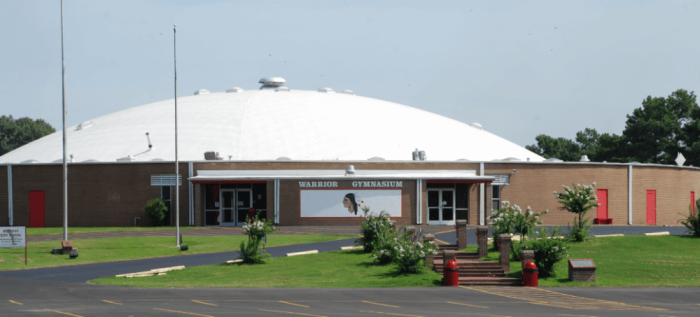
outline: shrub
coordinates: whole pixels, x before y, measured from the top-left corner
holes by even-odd
[[[259,211],[252,220],[244,224],[243,231],[249,237],[247,245],[243,240],[240,245],[239,258],[243,260],[242,263],[255,264],[264,264],[270,255],[264,250],[264,246],[267,234],[274,232],[276,230],[272,223],[272,220],[263,219],[259,219]]]
[[[243,232],[252,238],[254,237],[263,240],[267,234],[277,231],[273,225],[272,220],[264,219],[259,219],[260,212],[257,212],[254,218],[250,221],[244,224],[243,228]]]
[[[687,229],[690,235],[694,237],[700,237],[700,198],[694,202],[695,204],[695,211],[692,210],[693,205],[689,206],[689,212],[687,215],[680,213],[678,214],[687,218],[684,220],[682,219],[678,221],[684,225]]]
[[[432,254],[437,254],[437,247],[429,242],[420,242],[422,230],[412,235],[405,231],[401,236],[396,236],[392,238],[373,252],[373,258],[377,261],[381,263],[387,259],[392,263],[396,265],[399,271],[403,273],[417,273],[423,270],[425,266],[423,263],[426,257]]]
[[[590,231],[590,217],[584,218],[587,212],[594,207],[600,206],[597,202],[597,197],[593,192],[596,182],[589,186],[589,185],[572,184],[573,190],[567,186],[563,185],[561,186],[565,189],[565,193],[559,193],[554,190],[554,194],[562,206],[558,209],[565,210],[577,214],[574,220],[574,224],[573,228],[569,227],[569,231],[568,235],[572,240],[579,241],[583,241]]]
[[[552,229],[551,236],[546,228],[540,228],[539,233],[522,242],[521,246],[523,250],[534,250],[534,261],[538,268],[540,276],[545,277],[552,275],[554,265],[569,256],[567,249],[567,240],[560,237],[561,235],[561,227]]]
[[[161,198],[157,198],[148,201],[145,208],[149,219],[149,223],[153,226],[158,226],[162,225],[163,220],[165,217],[165,211],[167,211],[167,207]]]
[[[533,212],[529,205],[524,213],[518,205],[510,205],[509,201],[503,201],[503,207],[495,211],[489,218],[493,227],[492,234],[496,239],[501,234],[519,234],[521,238],[521,243],[529,234],[533,232],[535,225],[542,224],[538,217],[549,212],[547,210],[537,213]],[[517,260],[519,256],[519,252],[514,251],[519,248],[515,243],[511,243],[511,257],[515,260]],[[494,246],[497,246],[497,242],[494,238]]]
[[[361,224],[361,231],[362,237],[355,241],[363,245],[365,252],[371,252],[376,249],[389,242],[390,244],[389,237],[396,237],[397,233],[389,219],[390,215],[384,211],[380,212],[378,216],[373,213],[369,213],[369,209],[366,209],[364,219]]]

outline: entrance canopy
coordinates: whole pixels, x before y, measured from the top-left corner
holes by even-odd
[[[492,176],[477,176],[475,170],[353,170],[349,172],[345,170],[196,170],[197,175],[188,179],[194,183],[219,183],[249,181],[261,181],[279,179],[313,179],[336,180],[351,180],[354,178],[366,180],[379,179],[383,180],[396,179],[421,179],[471,183],[491,183],[496,179]]]

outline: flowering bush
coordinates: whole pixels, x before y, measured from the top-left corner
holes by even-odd
[[[685,226],[689,232],[693,237],[700,237],[700,198],[694,202],[695,206],[695,211],[693,211],[693,206],[691,205],[688,207],[690,212],[686,215],[680,213],[678,214],[687,218],[684,220],[682,219],[678,221]]]
[[[569,237],[576,241],[583,241],[590,231],[591,226],[589,222],[591,217],[584,218],[587,212],[591,209],[598,206],[597,197],[594,193],[595,182],[590,186],[588,185],[572,184],[573,190],[567,186],[563,185],[561,186],[565,189],[565,193],[559,193],[554,190],[554,194],[562,206],[558,209],[565,210],[577,214],[577,217],[574,218],[574,224],[573,228],[569,228]]]
[[[501,234],[519,234],[521,238],[521,243],[529,234],[533,232],[534,226],[543,223],[538,219],[542,215],[548,213],[548,209],[542,212],[535,213],[529,205],[524,213],[518,205],[510,205],[509,201],[503,201],[502,208],[494,211],[494,213],[489,218],[493,227],[492,230],[492,236],[497,237]],[[511,243],[511,254],[516,261],[519,256],[519,252],[515,252],[518,247],[515,243]],[[494,245],[497,246],[497,242],[494,238]]]
[[[553,266],[558,262],[568,257],[569,255],[567,248],[567,240],[561,237],[561,227],[552,229],[551,236],[546,228],[540,228],[540,231],[536,235],[532,234],[530,238],[521,243],[522,250],[534,250],[534,261],[537,266],[539,271],[539,275],[544,277],[553,275]]]
[[[243,240],[240,245],[239,259],[242,259],[244,263],[257,264],[261,264],[266,262],[266,260],[270,255],[264,250],[264,245],[266,241],[266,235],[275,231],[276,229],[272,224],[272,220],[263,219],[259,219],[259,211],[251,221],[244,224],[243,231],[249,237],[247,245]],[[261,248],[261,243],[263,248]]]
[[[400,272],[405,273],[417,273],[424,269],[423,262],[428,255],[437,254],[437,247],[429,242],[420,242],[421,231],[411,236],[406,230],[401,236],[391,239],[386,243],[373,251],[373,258],[378,262],[383,263],[388,260],[397,265]]]
[[[363,207],[365,214],[364,219],[361,224],[361,231],[362,237],[356,241],[364,246],[364,252],[370,252],[390,242],[388,238],[397,236],[397,233],[390,221],[390,214],[384,211],[380,212],[379,215],[369,212],[369,207]],[[391,262],[388,259],[384,263]]]

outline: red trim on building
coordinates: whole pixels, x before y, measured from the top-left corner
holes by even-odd
[[[490,180],[427,180],[427,183],[491,183],[494,181]]]
[[[267,182],[268,181],[246,181],[228,180],[225,180],[221,181],[192,181],[193,184],[263,184]]]

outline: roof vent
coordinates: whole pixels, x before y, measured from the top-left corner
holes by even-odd
[[[149,161],[163,161],[163,159],[159,158],[154,158]]]
[[[226,93],[231,93],[242,92],[243,90],[242,88],[238,87],[234,87],[230,89],[228,89],[227,88]]]
[[[288,92],[291,90],[287,87],[282,86],[275,89],[276,92],[280,92],[280,91],[284,92]]]
[[[263,84],[260,89],[275,89],[282,86],[286,83],[286,80],[280,77],[267,77],[260,79],[259,83]]]
[[[205,89],[201,89],[199,90],[194,92],[194,95],[198,95],[209,94],[210,92],[209,90]]]
[[[63,163],[63,159],[61,158],[62,159],[54,160],[53,163]]]
[[[100,162],[98,160],[94,159],[90,159],[83,161],[84,162]]]
[[[484,130],[483,126],[480,124],[475,122],[469,125],[479,130]]]
[[[30,159],[28,160],[22,161],[21,164],[30,164],[41,163],[38,160]]]
[[[291,159],[287,157],[280,157],[275,160],[282,161],[291,161]]]
[[[641,165],[641,163],[637,161],[633,161],[629,163],[632,165]]]
[[[345,91],[340,92],[344,94],[355,95],[355,93],[351,90],[343,90]]]
[[[92,126],[94,126],[93,125],[92,121],[87,121],[78,125],[77,130],[83,130],[88,128]]]
[[[354,175],[355,173],[355,169],[353,165],[349,165],[346,170],[346,176],[349,175]]]
[[[385,159],[381,157],[372,157],[367,160],[369,161],[385,161]]]
[[[318,88],[318,92],[331,93],[335,93],[335,90],[334,90],[330,88],[327,87],[323,88]]]
[[[590,160],[587,155],[582,155],[581,160],[580,158],[580,162],[590,162]]]
[[[684,164],[686,160],[684,156],[679,151],[677,157],[675,161],[679,167],[684,165],[682,164]]]
[[[136,160],[134,156],[130,155],[129,156],[117,159],[117,162],[131,162]]]
[[[509,157],[507,158],[501,160],[503,161],[520,161],[520,159],[513,157]]]
[[[563,162],[563,160],[556,158],[548,158],[550,159],[546,159],[545,162],[554,163]]]
[[[470,160],[463,158],[459,159],[456,161],[470,161]]]

